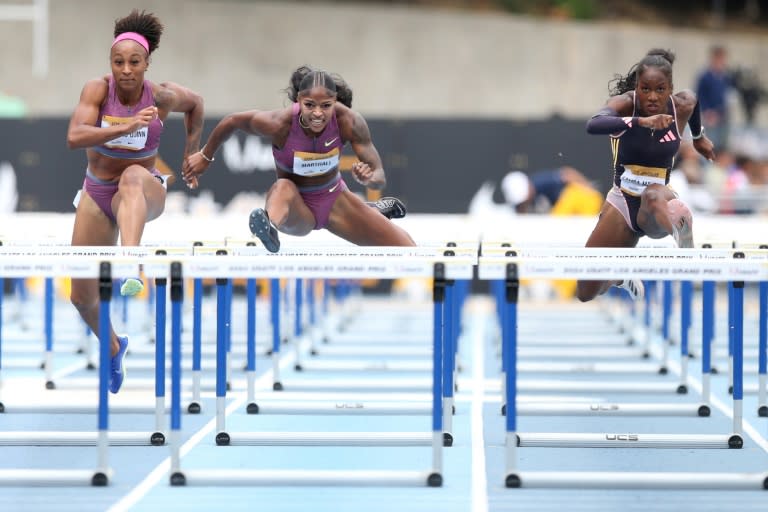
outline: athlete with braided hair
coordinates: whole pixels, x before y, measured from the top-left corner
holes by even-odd
[[[74,201],[76,211],[72,237],[72,246],[116,245],[119,236],[122,246],[139,246],[146,222],[153,220],[163,212],[166,198],[166,177],[158,171],[158,149],[164,121],[170,112],[183,112],[186,131],[185,155],[198,152],[203,122],[203,100],[199,95],[180,85],[171,82],[155,83],[143,78],[150,62],[150,55],[157,49],[163,29],[161,22],[151,13],[133,10],[129,15],[116,21],[109,55],[111,74],[88,81],[84,86],[68,127],[67,142],[70,149],[86,149],[87,165],[84,182]],[[97,279],[72,279],[71,301],[94,333],[99,331],[99,296]],[[123,359],[128,345],[128,337],[119,337],[111,327],[112,367],[109,390],[115,394],[121,387],[124,377]],[[123,295],[134,295],[143,289],[143,283],[138,278],[125,280],[120,288]]]
[[[611,95],[604,108],[589,120],[586,126],[588,133],[610,135],[613,152],[613,185],[602,208],[597,224],[586,243],[586,247],[635,247],[642,236],[659,239],[671,234],[679,247],[693,247],[692,220],[691,212],[668,185],[670,174],[686,124],[690,127],[694,146],[699,153],[710,160],[714,158],[713,143],[705,136],[701,123],[700,108],[695,94],[687,89],[673,94],[672,66],[676,56],[668,50],[652,49],[623,76],[619,76],[612,80]],[[636,300],[644,295],[643,283],[638,280],[620,281],[578,281],[577,296],[582,301],[588,301],[606,292],[611,285],[625,288]]]
[[[372,208],[348,189],[338,170],[342,148],[348,141],[359,161],[352,165],[352,176],[361,185],[379,191],[387,184],[380,156],[374,145],[366,122],[360,114],[351,109],[353,92],[340,76],[303,66],[293,72],[286,92],[292,104],[286,108],[269,111],[246,111],[227,115],[215,126],[202,150],[187,157],[183,177],[188,184],[195,186],[197,179],[208,167],[221,144],[237,130],[270,138],[278,178],[268,191],[265,208],[257,208],[250,214],[249,227],[270,252],[278,252],[280,245],[278,231],[295,236],[305,236],[313,230],[325,229],[356,245],[413,246],[414,242],[407,232],[387,219],[393,214],[391,201],[402,206],[395,198],[385,198]]]

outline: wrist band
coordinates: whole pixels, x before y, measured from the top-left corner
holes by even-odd
[[[703,127],[702,128],[699,134],[697,135],[693,135],[692,133],[692,139],[697,140],[701,138],[704,134],[705,131]]]
[[[203,151],[205,149],[205,145],[203,148],[199,150],[199,153],[204,159],[205,160],[210,163],[214,161],[216,159],[213,157],[209,158],[205,155]]]

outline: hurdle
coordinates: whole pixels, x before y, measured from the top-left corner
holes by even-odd
[[[697,447],[741,447],[743,382],[742,362],[743,286],[744,281],[765,281],[768,277],[768,266],[764,260],[745,258],[744,251],[731,251],[719,259],[695,250],[685,249],[659,253],[636,248],[630,251],[594,249],[583,249],[582,258],[561,257],[537,258],[509,257],[507,261],[479,258],[479,278],[504,280],[506,292],[504,304],[507,313],[502,329],[508,371],[505,376],[507,400],[505,451],[505,486],[510,488],[527,487],[530,478],[531,487],[644,488],[703,488],[706,484],[712,488],[768,488],[767,474],[691,473],[648,472],[621,475],[599,472],[518,472],[516,459],[518,446],[524,446],[523,439],[516,431],[516,304],[520,277],[619,279],[630,277],[655,280],[661,274],[668,280],[701,279],[734,282],[734,353],[733,434],[721,437],[725,443],[715,443],[716,438],[695,436],[702,443]],[[600,441],[599,446],[627,447],[640,440],[640,436],[621,434],[608,436],[609,445]],[[644,438],[644,445],[658,447],[662,439]]]
[[[99,401],[97,423],[98,432],[84,439],[80,433],[51,433],[50,438],[60,435],[60,444],[78,445],[84,441],[97,446],[96,470],[6,469],[0,472],[0,486],[60,485],[78,485],[107,486],[113,474],[108,459],[108,447],[113,439],[109,432],[108,387],[110,352],[109,341],[110,337],[109,324],[113,276],[123,277],[136,274],[137,264],[129,262],[111,262],[92,253],[99,254],[92,247],[75,256],[71,252],[64,255],[40,255],[20,254],[18,250],[0,249],[0,274],[4,277],[25,277],[29,275],[41,275],[47,277],[63,276],[98,279],[100,304],[99,311],[100,328]],[[24,433],[5,433],[9,445],[19,445]]]
[[[117,278],[134,276],[138,274],[140,262],[152,256],[161,256],[168,253],[189,254],[183,247],[160,249],[150,247],[44,246],[35,252],[30,252],[29,247],[5,246],[0,252],[0,256],[8,258],[30,258],[33,262],[40,258],[71,260],[101,258],[110,260],[117,269],[112,276]],[[167,409],[165,403],[165,292],[161,292],[156,302],[157,325],[156,330],[155,406],[132,404],[114,407],[116,413],[154,413],[154,430],[142,432],[109,432],[107,436],[108,444],[116,446],[130,446],[145,445],[160,446],[165,444],[164,423]],[[18,432],[8,431],[0,433],[0,446],[36,445],[41,446],[92,446],[97,444],[98,436],[93,432]],[[94,414],[100,406],[54,403],[30,404],[15,402],[0,402],[0,411],[7,413],[55,413]],[[63,273],[53,274],[50,268],[57,268],[40,263],[40,275],[48,279],[67,275]],[[162,278],[158,278],[159,286],[164,286]],[[11,272],[22,273],[11,266]],[[36,268],[30,270],[30,274],[35,275]],[[56,389],[47,385],[46,389]]]
[[[318,263],[307,263],[306,255],[288,254],[267,254],[257,249],[245,257],[242,253],[225,257],[193,257],[183,263],[177,261],[171,264],[172,330],[172,348],[171,485],[324,485],[329,483],[352,485],[442,485],[442,451],[444,439],[442,407],[443,366],[445,362],[442,343],[445,309],[445,289],[449,280],[471,278],[475,259],[437,256],[432,252],[427,255],[402,254],[405,248],[362,248],[360,257],[352,248],[348,254]],[[185,277],[206,277],[219,279],[241,277],[288,278],[293,277],[330,278],[358,278],[363,277],[385,279],[414,276],[434,278],[433,311],[434,352],[433,357],[432,432],[412,437],[407,433],[386,437],[370,434],[344,439],[301,432],[301,439],[280,439],[272,434],[271,441],[257,435],[229,433],[225,431],[223,410],[226,393],[223,372],[226,366],[223,361],[224,337],[218,337],[217,392],[217,444],[278,444],[290,441],[311,445],[329,441],[358,446],[379,445],[384,441],[391,443],[426,444],[432,447],[432,463],[429,469],[421,471],[367,471],[358,469],[345,471],[201,470],[182,470],[177,439],[180,423],[178,400],[180,373],[180,316],[177,312],[181,296],[182,268]]]
[[[547,358],[547,363],[519,362],[515,371],[522,374],[530,371],[559,373],[590,374],[594,373],[643,375],[666,374],[666,370],[652,363],[641,361],[649,357],[648,346],[638,347],[635,342],[639,335],[627,336],[625,344],[596,344],[590,351],[567,344],[555,347],[551,344],[541,347],[520,346],[517,350],[517,355],[527,357],[533,355]],[[688,390],[674,383],[662,381],[655,382],[647,380],[623,381],[570,380],[551,378],[547,379],[519,379],[517,383],[519,391],[539,393],[606,393],[611,392],[627,394],[647,393],[676,395],[685,394]],[[710,408],[697,404],[679,404],[676,408],[664,403],[656,404],[611,403],[605,404],[544,404],[533,407],[528,403],[524,414],[540,414],[555,415],[559,409],[564,415],[611,415],[615,416],[649,414],[691,416],[707,416]],[[509,243],[493,244],[482,248],[482,259],[487,269],[495,259],[522,257],[533,261],[556,254],[558,259],[584,258],[583,248],[564,247],[553,250],[547,247],[519,247]],[[496,300],[498,317],[503,324],[506,313],[503,307],[506,293],[503,279],[491,283]],[[611,363],[600,360],[617,358],[637,359],[637,362]],[[577,358],[585,361],[559,363],[555,361],[559,357]],[[646,295],[644,322],[649,323],[650,306]],[[502,379],[502,414],[506,414],[506,405],[503,400],[505,379]],[[671,250],[667,248],[654,249],[662,252]],[[622,333],[627,330],[627,326],[621,326]],[[501,269],[497,268],[497,275],[501,275]],[[643,335],[647,343],[650,336]],[[607,317],[612,321],[613,313]]]
[[[155,317],[159,318],[155,328],[154,364],[155,374],[152,384],[155,390],[155,405],[127,404],[112,404],[110,412],[114,414],[155,413],[155,430],[146,434],[125,433],[121,435],[112,435],[113,443],[131,445],[147,444],[141,440],[146,438],[148,443],[155,445],[164,444],[163,424],[165,420],[164,416],[167,410],[164,401],[165,369],[165,333],[163,329],[165,309],[165,293],[163,287],[155,303]],[[182,245],[177,245],[163,249],[153,246],[123,248],[110,246],[85,248],[59,244],[43,243],[40,250],[46,255],[70,257],[98,254],[105,257],[138,258],[145,258],[152,255],[173,254],[191,254],[191,250]],[[45,277],[46,312],[44,321],[46,334],[46,389],[53,390],[72,387],[89,386],[93,385],[91,379],[72,379],[57,386],[53,378],[53,361],[52,350],[53,326],[51,322],[53,297],[52,287],[53,277]],[[15,401],[6,402],[0,412],[10,413],[53,413],[92,414],[96,413],[96,406],[88,405],[53,403],[41,403],[31,404]],[[27,241],[20,243],[11,240],[6,246],[7,254],[28,255],[36,255],[41,254]],[[47,440],[45,435],[39,436],[25,432],[20,438],[28,439],[31,444],[44,444],[55,443],[55,440]],[[82,433],[67,442],[84,445],[93,444],[92,435],[88,433]],[[0,436],[0,446],[5,442],[14,443],[14,437]],[[160,286],[164,286],[163,278],[156,279]]]
[[[446,326],[446,344],[447,348],[443,368],[445,382],[443,395],[445,416],[444,421],[446,428],[444,435],[446,446],[450,446],[452,442],[452,435],[450,434],[451,414],[453,410],[453,373],[449,370],[454,367],[455,362],[452,339],[452,325],[450,321]],[[366,443],[374,442],[367,433],[356,436],[352,435],[344,442],[362,442]],[[445,297],[446,307],[450,309],[454,303],[452,299],[453,286],[446,286]],[[253,391],[249,390],[249,400],[247,411],[253,414],[259,411],[258,404],[252,402]],[[247,442],[260,444],[269,441],[270,436],[254,436]],[[418,441],[409,440],[400,435],[394,441],[387,441],[397,444],[416,442],[424,442],[424,440]],[[273,305],[279,302],[275,291],[271,301]],[[321,438],[318,443],[325,444],[329,442],[326,435]],[[377,385],[387,387],[387,383],[380,381]],[[392,408],[385,408],[385,412],[394,412]],[[273,322],[275,322],[274,315],[277,309],[273,307]],[[273,334],[278,332],[280,328],[274,328]],[[335,411],[346,409],[334,407]],[[373,406],[369,404],[367,409],[370,410]],[[273,359],[275,354],[279,350],[274,350]],[[221,331],[226,333],[226,328]],[[223,422],[220,427],[223,429]],[[357,441],[353,439],[362,439]]]

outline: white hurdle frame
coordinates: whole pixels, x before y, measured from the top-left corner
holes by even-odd
[[[4,240],[4,245],[0,246],[0,257],[35,257],[92,258],[97,256],[103,261],[113,260],[121,266],[119,275],[115,273],[114,278],[136,276],[139,270],[139,260],[157,255],[192,255],[192,244],[179,244],[169,247],[163,247],[150,245],[137,247],[93,246],[73,246],[47,242],[36,244],[26,241]],[[109,413],[140,414],[154,414],[155,430],[138,432],[109,432],[108,443],[114,446],[164,445],[166,440],[164,424],[168,408],[165,403],[165,379],[160,384],[161,394],[156,394],[154,405],[112,405]],[[98,441],[90,431],[62,433],[55,431],[21,432],[7,431],[0,433],[0,446],[36,445],[41,446],[94,446]],[[96,414],[99,406],[90,406],[56,403],[31,405],[17,402],[3,402],[0,394],[0,412],[9,414],[28,413],[45,413]],[[52,378],[52,354],[46,351],[46,389],[53,390],[57,388]],[[69,379],[63,387],[92,385],[91,379]],[[36,274],[45,278],[47,287],[53,277],[73,277],[68,275]],[[155,378],[146,380],[147,386],[157,389],[157,372]],[[157,364],[157,355],[164,343],[156,339],[155,350]],[[158,324],[155,337],[165,336]],[[0,370],[0,388],[2,388],[2,374]],[[160,358],[166,358],[163,350]],[[132,379],[134,385],[138,379]],[[52,326],[45,326],[48,331]]]
[[[743,282],[748,281],[768,281],[768,262],[765,252],[750,254],[751,258],[745,258],[745,250],[720,251],[687,249],[603,249],[559,250],[551,248],[545,257],[510,255],[503,257],[479,257],[479,275],[481,279],[503,279],[506,287],[505,308],[509,309],[508,319],[502,330],[506,346],[507,368],[513,368],[506,375],[507,410],[506,423],[506,464],[505,485],[510,488],[527,487],[567,488],[578,487],[601,488],[705,488],[768,488],[767,474],[699,473],[652,472],[619,474],[604,472],[518,472],[517,467],[517,448],[522,445],[523,438],[516,431],[516,335],[515,330],[517,293],[520,278],[543,278],[617,280],[628,278],[682,280],[698,279],[733,282],[735,287],[742,289],[741,303],[736,305],[740,312],[743,325]],[[734,352],[733,434],[727,438],[729,443],[741,441],[742,425],[743,372],[742,327],[737,319],[735,323]],[[702,442],[696,447],[708,447],[716,440],[711,437],[695,436]],[[638,441],[614,436],[615,446]],[[644,442],[658,448],[663,439],[657,437]]]
[[[107,384],[110,355],[109,340],[109,304],[112,294],[112,278],[117,277],[127,277],[137,274],[139,267],[136,257],[115,257],[115,248],[104,249],[95,247],[81,248],[44,249],[31,254],[24,250],[0,247],[0,277],[26,277],[33,275],[52,277],[97,278],[99,282],[100,307],[100,357],[98,431],[87,433],[76,432],[68,433],[61,432],[7,433],[5,441],[10,445],[28,444],[29,438],[36,444],[61,446],[87,444],[97,446],[97,461],[95,470],[65,469],[57,470],[43,469],[7,469],[0,472],[0,486],[71,485],[107,486],[113,474],[108,461],[108,445],[120,442],[129,442],[118,433],[110,433],[108,429],[109,407]]]
[[[174,260],[171,264],[171,298],[180,302],[182,277],[227,278],[365,278],[390,279],[404,277],[429,277],[434,279],[434,327],[432,433],[348,433],[338,434],[305,432],[295,433],[228,433],[225,429],[226,386],[217,386],[217,407],[216,443],[222,445],[270,445],[295,444],[304,445],[403,446],[428,445],[432,447],[432,467],[425,471],[368,471],[356,469],[347,471],[197,470],[182,471],[178,441],[180,426],[179,397],[180,364],[179,360],[181,320],[177,305],[173,304],[172,327],[173,374],[171,424],[171,485],[324,485],[328,484],[365,485],[417,485],[442,486],[442,477],[444,434],[443,427],[442,378],[443,353],[441,340],[444,327],[443,312],[445,289],[449,280],[472,278],[476,257],[456,257],[442,248],[438,251],[398,247],[356,248],[324,251],[316,249],[301,252],[267,253],[262,248],[248,247],[215,256],[196,256],[192,258]],[[307,263],[307,256],[325,257],[322,263]]]

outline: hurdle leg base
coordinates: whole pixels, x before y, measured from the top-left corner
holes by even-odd
[[[294,369],[296,371],[303,371],[303,366],[300,364],[295,364]]]
[[[443,478],[441,474],[439,473],[432,473],[428,476],[427,481],[427,485],[430,487],[441,487],[443,483]]]
[[[153,446],[161,446],[165,445],[166,441],[166,439],[165,435],[161,432],[155,432],[151,434],[150,439],[150,444]]]
[[[703,417],[709,417],[711,413],[711,408],[707,405],[701,405],[698,410],[698,416]]]
[[[246,410],[247,414],[259,414],[259,406],[255,403],[250,403],[246,406]]]
[[[229,446],[231,442],[231,438],[229,434],[226,432],[221,432],[216,435],[215,440],[217,446]]]
[[[763,417],[768,417],[768,406],[764,405],[763,405],[758,408],[758,416]],[[3,405],[1,404],[0,404],[0,408]],[[0,410],[1,413],[1,408]]]
[[[45,388],[48,390],[52,390],[56,389],[56,386],[54,382],[52,381],[47,381],[45,384]]]
[[[661,366],[658,371],[658,374],[661,375],[667,375],[668,373],[668,368],[664,366]]]
[[[281,382],[274,382],[273,385],[273,390],[276,391],[283,391],[283,386]]]
[[[170,486],[186,486],[187,481],[185,475],[181,472],[173,472],[170,477]]]
[[[201,404],[197,402],[193,402],[189,404],[187,409],[188,413],[193,414],[200,414],[201,412]]]
[[[742,436],[738,434],[733,434],[728,440],[728,445],[730,449],[739,449],[743,448],[743,440]]]
[[[501,408],[501,414],[502,416],[506,416],[506,404],[503,404]]]
[[[107,475],[102,472],[98,472],[93,475],[91,481],[91,485],[95,487],[102,487],[107,486],[109,481]]]
[[[453,441],[454,439],[451,433],[447,432],[443,432],[443,446],[446,447],[450,447],[453,445]]]
[[[88,370],[92,370],[96,369],[96,367],[94,363],[89,361],[86,365],[86,369]]]
[[[510,488],[521,488],[522,484],[521,478],[516,474],[508,474],[505,478],[505,487]]]
[[[688,390],[688,389],[687,385],[683,384],[681,384],[677,387],[676,392],[678,394],[687,394]]]
[[[5,412],[5,408],[2,402],[0,402],[0,413],[4,413]]]

